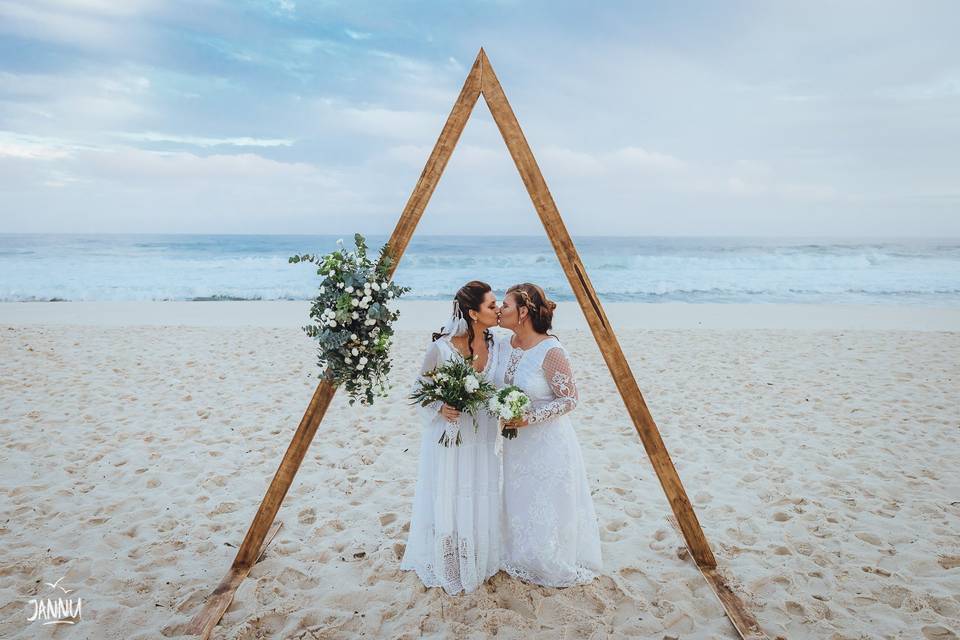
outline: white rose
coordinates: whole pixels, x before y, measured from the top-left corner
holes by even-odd
[[[380,290],[380,286],[377,282],[373,282],[371,285],[371,287],[374,291],[378,291]]]
[[[338,282],[337,285],[338,288],[344,288],[344,283],[340,282]]]
[[[392,298],[394,295],[393,291],[391,290],[390,289],[387,293],[387,296],[390,298]]]
[[[361,344],[366,345],[367,345],[369,341],[367,340],[363,340]]]
[[[368,358],[364,356],[359,359],[359,363],[361,364],[365,364],[368,362]]]
[[[359,319],[359,313],[355,311],[352,314],[352,319]]]
[[[362,364],[358,364],[356,367],[357,370],[362,370],[364,367],[364,365]]]
[[[469,393],[473,393],[478,389],[479,385],[479,381],[473,375],[468,375],[464,381],[464,386],[465,390]]]
[[[352,298],[351,301],[351,305],[355,307],[359,305],[360,303],[360,301],[356,298]]]
[[[348,356],[344,358],[344,362],[348,364],[351,364],[353,359]]]
[[[511,410],[507,407],[503,407],[500,411],[500,417],[506,420],[510,420],[513,415]]]
[[[491,412],[498,413],[500,408],[498,398],[495,396],[490,399],[488,403],[488,407]]]
[[[355,347],[351,350],[351,354],[355,356],[356,356],[359,354],[359,350]]]
[[[344,290],[348,293],[352,293],[354,290],[353,286],[347,286]]]
[[[352,341],[353,340],[357,340],[358,338],[357,334],[353,333],[352,333],[350,337]]]

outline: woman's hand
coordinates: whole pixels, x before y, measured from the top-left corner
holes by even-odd
[[[444,403],[440,410],[441,415],[449,422],[456,422],[459,418],[461,412],[453,407],[449,405]]]
[[[526,418],[522,418],[503,422],[503,428],[515,428],[528,426],[530,424]]]

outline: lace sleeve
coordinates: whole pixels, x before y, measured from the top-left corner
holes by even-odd
[[[535,404],[527,417],[529,424],[536,424],[566,414],[576,408],[579,398],[570,363],[562,347],[552,347],[545,356],[542,365],[543,372],[555,396],[554,400]]]
[[[415,390],[420,382],[424,380],[426,374],[432,371],[441,364],[442,357],[438,343],[434,341],[428,347],[424,356],[420,369],[419,374],[410,392]],[[440,401],[436,401],[425,406],[417,405],[417,407],[423,417],[429,420],[436,416],[444,404]]]

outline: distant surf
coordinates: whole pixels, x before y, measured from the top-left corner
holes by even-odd
[[[596,291],[604,301],[744,303],[899,304],[946,307],[960,307],[960,240],[855,241],[846,239],[582,237],[573,238]],[[0,234],[0,301],[192,300],[213,302],[239,300],[304,300],[312,297],[319,280],[309,265],[288,265],[287,258],[295,253],[332,251],[339,236],[219,235],[106,235]],[[572,299],[572,293],[546,237],[492,236],[420,236],[413,239],[396,272],[396,281],[413,288],[409,299],[447,299],[466,280],[477,278],[487,281],[500,293],[511,283],[537,281],[557,300]],[[378,249],[387,237],[370,236],[369,245]]]

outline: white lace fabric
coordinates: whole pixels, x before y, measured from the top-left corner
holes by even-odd
[[[498,571],[501,563],[500,513],[501,509],[500,477],[501,460],[496,451],[500,439],[497,422],[484,412],[478,413],[476,430],[471,416],[464,414],[452,425],[439,413],[442,403],[436,402],[425,407],[417,406],[423,422],[417,480],[407,545],[401,563],[401,569],[415,571],[425,586],[442,588],[450,595],[474,591],[486,579]],[[445,336],[428,345],[420,370],[420,379],[441,364],[460,355]],[[496,340],[482,374],[489,378],[498,370],[500,349]],[[437,442],[446,429],[460,430],[462,441],[459,446],[444,447]]]
[[[503,444],[503,569],[517,578],[545,586],[562,587],[589,582],[602,570],[598,526],[581,453],[570,417],[579,402],[579,394],[567,352],[555,337],[551,337],[526,350],[513,348],[508,356],[503,357],[495,380],[502,384],[516,384],[531,398],[532,407],[527,416],[529,425],[518,429],[518,437]]]

